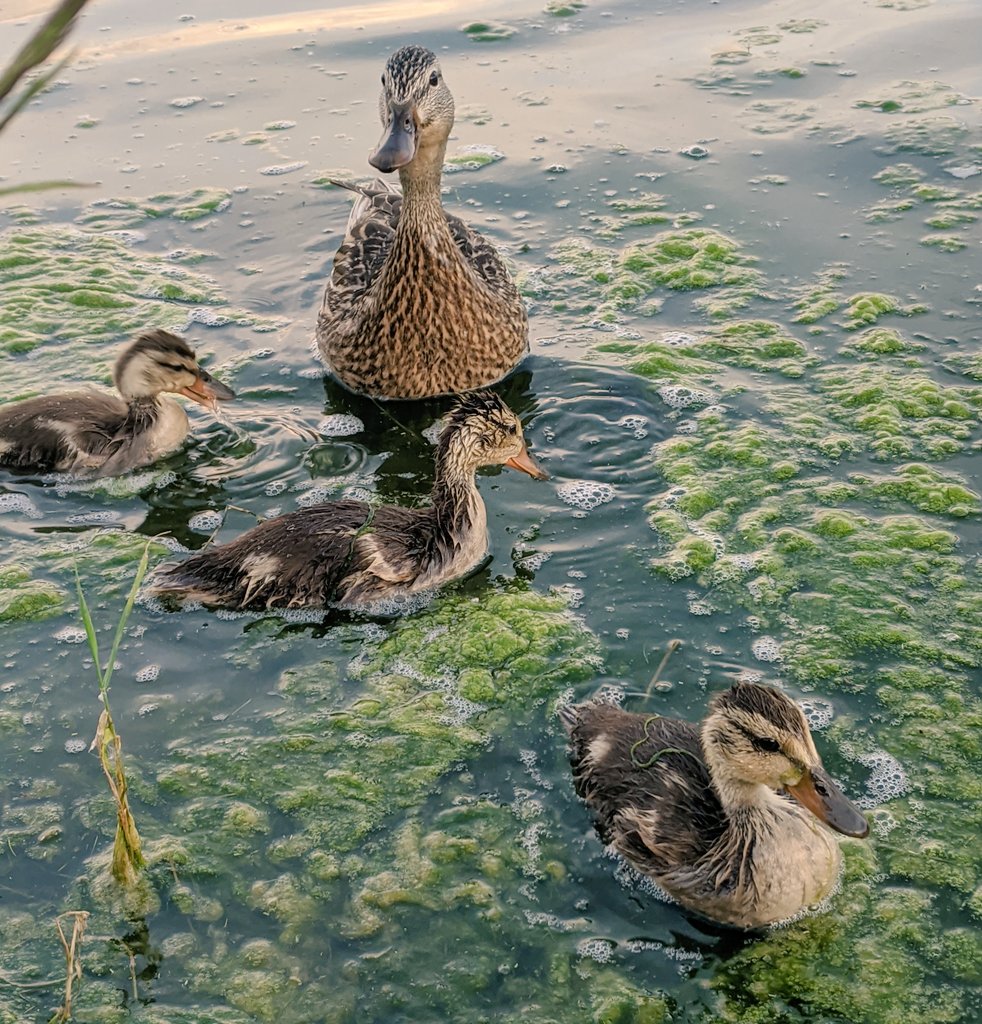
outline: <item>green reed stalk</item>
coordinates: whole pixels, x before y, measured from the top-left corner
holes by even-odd
[[[113,844],[112,874],[116,881],[125,886],[133,885],[145,864],[142,852],[142,844],[128,803],[127,786],[122,754],[122,741],[115,729],[109,702],[109,686],[120,644],[138,592],[147,572],[150,542],[148,542],[141,558],[126,602],[117,625],[108,662],[103,666],[100,658],[97,635],[76,567],[76,580],[81,618],[94,661],[103,706],[92,747],[96,749],[117,809],[117,827]]]
[[[62,0],[25,43],[9,65],[0,72],[0,133],[4,130],[35,96],[45,89],[73,57],[70,53],[31,81],[15,95],[14,90],[29,72],[43,63],[63,43],[73,26],[77,15],[89,0]],[[23,191],[32,191],[71,186],[78,187],[81,183],[59,180],[54,180],[0,189],[0,196]]]

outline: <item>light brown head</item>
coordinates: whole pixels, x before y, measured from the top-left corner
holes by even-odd
[[[548,479],[548,474],[528,452],[520,420],[496,393],[489,391],[476,391],[463,396],[451,414],[440,436],[437,460],[470,471],[482,466],[500,464],[520,470],[537,479]]]
[[[714,697],[702,729],[703,746],[712,777],[725,803],[727,792],[735,792],[741,787],[762,785],[776,791],[784,791],[835,830],[849,836],[865,837],[869,830],[867,821],[830,778],[823,766],[800,708],[779,690],[750,683],[741,683]]]
[[[434,161],[438,155],[442,164],[442,153],[454,122],[454,100],[446,85],[437,59],[433,52],[421,46],[412,45],[401,48],[390,56],[381,77],[382,87],[378,110],[385,130],[376,150],[369,158],[369,162],[380,171],[389,172],[409,165],[422,150]]]
[[[232,400],[235,396],[233,391],[213,378],[199,366],[194,352],[183,338],[166,331],[157,329],[142,334],[122,352],[115,365],[114,378],[117,389],[126,401],[153,397],[163,392],[181,394],[213,410],[217,401]]]

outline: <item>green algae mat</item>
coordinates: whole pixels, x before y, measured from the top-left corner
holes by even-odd
[[[337,2],[309,10],[140,11],[106,0],[78,32],[79,56],[4,139],[4,186],[57,175],[93,184],[86,190],[7,198],[0,217],[0,401],[88,383],[108,388],[118,345],[150,325],[182,332],[240,396],[220,422],[195,409],[186,447],[144,473],[106,482],[0,478],[0,1022],[48,1021],[62,1003],[67,961],[54,922],[69,911],[86,912],[72,1016],[96,1024],[335,1024],[444,1021],[505,1024],[970,1024],[982,1016],[982,635],[980,236],[982,142],[973,85],[979,15],[953,0],[886,0],[866,5],[860,35],[852,3],[706,6],[508,2],[412,13],[358,12]],[[458,110],[444,201],[503,247],[531,309],[533,357],[503,388],[553,481],[537,485],[504,470],[481,475],[494,552],[482,570],[400,619],[168,611],[142,599],[125,628],[110,693],[148,870],[125,894],[108,876],[115,811],[91,743],[99,716],[98,690],[76,603],[76,570],[106,651],[147,539],[152,566],[277,514],[342,495],[420,504],[432,483],[432,440],[443,402],[379,407],[323,382],[310,350],[313,319],[349,207],[327,178],[361,173],[376,137],[375,90],[384,55],[409,39],[437,48]],[[711,693],[742,677],[784,686],[802,704],[827,767],[871,818],[869,841],[845,841],[843,882],[821,911],[751,937],[689,918],[602,848],[570,784],[556,704],[604,690],[632,709],[698,720]],[[650,698],[643,694],[670,639],[683,641]],[[0,21],[0,53],[13,50],[26,26]]]

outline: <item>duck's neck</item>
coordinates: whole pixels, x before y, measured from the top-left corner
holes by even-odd
[[[473,463],[452,436],[449,440],[441,440],[436,461],[436,474],[432,497],[433,508],[438,527],[450,533],[462,533],[483,520],[483,502],[477,487]]]
[[[448,140],[444,139],[439,141],[420,146],[413,160],[399,171],[403,197],[402,208],[397,232],[418,232],[437,229],[450,234],[442,205],[440,190],[442,168]]]
[[[127,405],[127,411],[126,422],[135,431],[147,429],[155,423],[161,413],[161,397],[157,395],[127,396],[122,396]]]
[[[787,814],[791,808],[787,801],[781,799],[775,791],[760,783],[751,783],[727,777],[723,774],[717,772],[713,777],[712,784],[717,794],[732,829],[739,833],[744,831],[758,833],[761,829],[763,819],[771,819]]]

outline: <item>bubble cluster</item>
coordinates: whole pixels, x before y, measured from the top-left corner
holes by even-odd
[[[170,106],[179,109],[186,109],[191,107],[204,101],[204,97],[198,96],[177,97],[170,101]]]
[[[204,510],[190,517],[188,524],[189,528],[197,532],[212,533],[221,526],[224,518],[223,514],[215,510]]]
[[[572,481],[559,486],[556,490],[558,497],[565,503],[583,511],[590,511],[613,500],[615,496],[614,488],[609,484],[590,481]]]
[[[645,438],[648,434],[647,428],[648,422],[647,418],[639,415],[629,415],[624,417],[619,421],[618,425],[632,431],[634,438],[639,439]]]
[[[827,727],[834,717],[834,708],[831,702],[820,698],[802,698],[798,703],[811,730],[819,731]]]
[[[42,513],[28,496],[17,492],[10,493],[0,494],[0,514],[11,512],[20,513],[31,519],[42,519]]]
[[[697,339],[692,335],[679,331],[674,331],[663,334],[659,340],[660,343],[671,347],[680,347],[689,346],[695,344]]]
[[[304,167],[307,165],[307,161],[295,161],[293,162],[284,164],[272,165],[259,169],[258,173],[267,176],[277,176],[291,173]]]
[[[160,671],[160,665],[151,663],[143,667],[136,673],[134,678],[137,682],[144,683],[153,681],[158,678]]]
[[[689,602],[688,607],[689,614],[697,616],[707,616],[712,614],[713,610],[711,605],[706,600],[694,600]]]
[[[88,742],[80,737],[72,737],[65,741],[64,746],[65,751],[70,754],[78,754],[84,752],[88,747]]]
[[[121,517],[119,512],[111,510],[99,510],[89,512],[79,513],[75,513],[67,517],[67,523],[74,525],[103,525],[118,522]]]
[[[72,626],[65,626],[57,632],[53,634],[53,638],[60,643],[71,644],[78,644],[83,643],[86,639],[86,634],[83,628]]]
[[[884,751],[878,751],[873,753],[859,756],[857,761],[872,771],[866,783],[866,794],[855,802],[863,809],[871,808],[905,794],[909,788],[909,779],[903,767],[896,758]]]
[[[775,662],[781,660],[781,653],[779,641],[769,636],[763,636],[754,640],[751,649],[753,655],[758,661],[765,662]]]
[[[316,429],[321,435],[329,437],[344,437],[354,435],[364,431],[365,425],[358,417],[348,414],[332,414],[322,419],[317,425]]]
[[[277,496],[287,489],[288,485],[286,481],[278,480],[268,482],[265,488],[265,495],[272,497]]]
[[[533,572],[538,571],[541,567],[551,556],[548,552],[539,552],[522,558],[515,562],[515,568]]]
[[[140,706],[137,711],[138,716],[144,717],[159,709],[160,705],[158,702],[147,702]]]
[[[702,390],[688,387],[683,385],[672,384],[665,385],[658,389],[658,396],[673,409],[681,409],[696,405],[705,405],[711,402],[713,397],[710,393]]]
[[[617,945],[613,941],[606,939],[585,939],[577,944],[577,954],[582,958],[589,958],[601,963],[610,963]]]
[[[551,592],[565,599],[570,609],[574,609],[578,608],[582,605],[585,593],[582,589],[573,586],[569,584],[562,584],[550,588]]]

